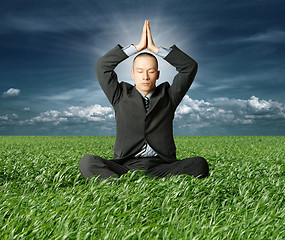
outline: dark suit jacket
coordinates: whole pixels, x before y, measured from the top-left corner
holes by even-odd
[[[156,87],[150,99],[150,104],[148,112],[145,112],[142,96],[134,86],[125,82],[118,82],[117,75],[114,70],[117,65],[128,57],[124,52],[119,44],[99,59],[96,63],[95,69],[99,83],[114,109],[117,127],[116,132],[116,139],[114,147],[114,159],[120,160],[133,155],[140,151],[146,141],[152,147],[159,157],[168,162],[173,162],[176,158],[176,149],[173,137],[173,121],[175,110],[190,87],[193,81],[197,71],[197,63],[190,57],[183,52],[175,45],[172,46],[172,50],[164,59],[176,68],[178,72],[173,81],[171,86],[167,81]]]

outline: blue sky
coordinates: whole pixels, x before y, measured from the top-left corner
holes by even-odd
[[[151,1],[79,1],[75,0],[65,1],[14,0],[10,1],[1,1],[0,18],[0,135],[115,135],[115,126],[114,113],[107,99],[100,88],[93,68],[97,59],[118,44],[125,46],[132,43],[137,44],[140,40],[142,28],[145,19],[149,19],[155,44],[159,46],[169,47],[174,44],[198,62],[198,72],[193,84],[176,111],[174,122],[174,135],[285,135],[285,104],[284,93],[285,85],[284,50],[285,34],[285,4],[282,0],[264,1],[260,0],[244,1],[228,1],[224,0],[210,1],[163,0]],[[161,74],[158,84],[167,81],[171,82],[176,73],[175,68],[162,59],[158,57]],[[120,81],[132,82],[130,71],[133,56],[118,65],[116,69]]]

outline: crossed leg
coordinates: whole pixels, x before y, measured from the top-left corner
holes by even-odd
[[[117,163],[111,160],[107,160],[101,157],[95,155],[87,154],[80,159],[79,165],[79,169],[84,178],[89,179],[93,176],[98,175],[101,180],[111,177],[117,177],[117,178],[126,173],[131,169],[139,169],[146,170],[145,173],[147,175],[160,178],[169,175],[178,175],[185,174],[199,178],[203,178],[209,176],[209,167],[207,161],[202,157],[195,157],[187,158],[182,160],[178,160],[172,163],[167,163],[156,158],[147,158],[131,159],[122,164]]]

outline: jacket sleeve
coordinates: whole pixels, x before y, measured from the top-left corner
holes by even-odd
[[[172,84],[170,87],[170,95],[172,99],[175,108],[177,107],[189,89],[194,79],[197,72],[198,66],[197,62],[190,57],[182,51],[175,45],[172,45],[172,50],[164,59],[168,62],[175,67],[178,72],[176,76],[175,76]]]
[[[118,81],[118,79],[117,75],[114,70],[117,65],[128,57],[122,49],[122,46],[118,44],[114,48],[98,59],[95,65],[95,70],[97,77],[97,78],[102,89],[110,102],[113,106],[118,102],[122,93],[122,88]]]

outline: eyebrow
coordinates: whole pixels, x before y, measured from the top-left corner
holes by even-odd
[[[145,70],[142,68],[137,67],[136,69],[141,70]],[[150,68],[146,70],[152,70],[150,69],[157,70],[155,68]]]

